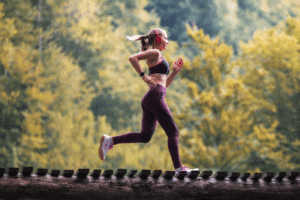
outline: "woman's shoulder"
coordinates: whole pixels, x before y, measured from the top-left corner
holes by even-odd
[[[157,65],[163,61],[163,57],[160,55],[159,57],[151,60],[147,60],[146,63],[147,63],[149,68],[153,67],[153,66]]]
[[[142,51],[133,55],[128,58],[131,59],[146,60],[151,60],[156,59],[161,57],[161,52],[159,50],[155,49],[148,49],[150,50]]]
[[[156,56],[160,58],[162,54],[161,53],[158,49],[149,49],[145,51],[147,52],[147,53],[156,55]]]

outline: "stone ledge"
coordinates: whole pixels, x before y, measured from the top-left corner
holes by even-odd
[[[73,170],[64,170],[61,174],[60,170],[53,170],[48,174],[48,169],[38,169],[36,173],[32,175],[33,167],[24,167],[20,174],[18,168],[9,168],[5,174],[5,169],[0,168],[0,200],[5,199],[91,199],[161,199],[165,200],[170,199],[226,199],[230,200],[235,199],[285,199],[283,200],[297,199],[300,195],[299,172],[291,172],[287,175],[284,171],[276,175],[274,172],[267,172],[266,174],[258,173],[251,175],[248,173],[241,174],[237,172],[228,173],[224,171],[219,171],[212,175],[212,171],[193,171],[188,177],[186,171],[175,176],[175,171],[167,171],[163,173],[160,169],[152,171],[144,169],[137,173],[137,170],[131,170],[128,174],[126,169],[119,169],[114,172],[111,170],[105,170],[101,175],[101,169],[95,169],[90,173],[90,169],[79,169],[75,174]]]

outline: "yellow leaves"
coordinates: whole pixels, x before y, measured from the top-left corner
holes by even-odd
[[[193,30],[187,23],[187,32],[190,37],[199,45],[199,48],[203,50],[203,56],[200,55],[195,57],[192,63],[194,69],[199,71],[193,76],[200,76],[203,81],[201,82],[211,83],[207,86],[211,86],[220,82],[224,75],[230,73],[232,68],[229,64],[231,58],[233,53],[232,47],[220,42],[218,38],[212,39],[207,35],[205,35],[202,29],[198,30],[197,26],[193,25]],[[206,62],[202,62],[203,59]]]
[[[276,118],[273,123],[271,125],[270,130],[273,132],[275,132],[277,127],[279,123],[279,122]]]
[[[192,66],[196,67],[200,67],[202,64],[202,59],[198,56],[196,56],[193,60],[191,64]],[[191,70],[190,64],[189,66],[187,63],[187,69],[190,70]]]
[[[39,101],[45,104],[49,104],[53,102],[56,99],[57,95],[54,95],[51,91],[47,91],[41,92],[39,88],[35,87],[34,87],[27,89],[26,92],[31,98]]]
[[[224,65],[229,64],[230,59],[232,56],[233,52],[232,47],[227,46],[227,45],[223,43],[219,46],[218,46],[215,53],[216,55],[220,60],[220,65]]]
[[[251,169],[247,170],[246,174],[247,173],[250,173],[252,175],[255,173],[262,173],[262,170],[261,172],[260,168],[257,167],[253,170],[249,170]]]
[[[210,108],[214,105],[216,101],[215,102],[215,97],[213,96],[215,96],[213,92],[209,92],[203,91],[204,92],[200,93],[198,101],[198,104],[209,107]]]
[[[107,133],[111,133],[112,129],[109,123],[107,123],[106,118],[106,116],[99,116],[98,119],[97,123],[98,127],[98,132]]]
[[[293,145],[294,146],[298,148],[300,147],[300,140],[298,139],[297,139],[292,143]]]
[[[4,3],[0,3],[0,44],[2,44],[2,42],[6,40],[7,41],[15,35],[17,34],[17,30],[15,26],[15,18],[5,18],[5,16],[4,12],[2,12],[4,9]]]
[[[42,121],[41,116],[42,118],[42,113],[38,112],[33,113],[23,112],[25,119],[23,123],[24,127],[28,133],[33,134],[40,134],[44,132],[44,128],[41,124]]]
[[[4,3],[0,3],[0,21],[4,15],[5,14],[1,11],[3,11]]]
[[[249,56],[249,59],[253,59],[253,63],[262,67],[269,70],[274,69],[283,69],[290,68],[293,66],[297,66],[297,61],[295,58],[297,57],[299,46],[297,43],[298,42],[296,38],[292,36],[288,36],[287,34],[283,33],[276,33],[274,29],[270,29],[266,31],[259,31],[255,33],[254,37],[254,41],[252,41],[247,44],[241,44],[241,48],[244,56]]]
[[[216,156],[216,161],[217,167],[218,165],[221,169],[229,160],[230,158],[231,160],[231,155],[233,152],[234,151],[230,150],[230,146],[221,144],[218,147],[218,154]]]
[[[31,149],[44,149],[48,148],[48,145],[44,142],[46,141],[42,138],[41,134],[32,134],[28,135],[22,135],[21,137],[22,143]],[[33,132],[37,133],[36,131]]]
[[[12,38],[13,36],[17,34],[17,29],[15,27],[14,22],[15,24],[15,20],[14,18],[12,19],[7,18],[3,19],[1,18],[5,15],[0,11],[0,28],[1,26],[0,33],[0,43],[2,43],[2,41]]]
[[[229,139],[222,144],[219,145],[217,151],[218,152],[216,156],[215,155],[216,161],[216,165],[220,167],[218,168],[231,168],[230,164],[235,166],[238,165],[242,162],[243,162],[245,157],[246,157],[248,149],[247,146],[245,146],[241,145],[241,142],[229,142]]]
[[[17,99],[20,95],[21,94],[20,90],[16,91],[12,91],[11,94],[11,98],[13,99]]]
[[[276,128],[279,123],[273,113],[277,111],[276,102],[282,101],[292,96],[297,92],[299,88],[296,83],[298,82],[300,73],[299,46],[300,31],[293,32],[298,26],[300,29],[300,23],[295,21],[290,22],[290,34],[281,31],[277,28],[270,29],[266,31],[257,31],[254,36],[254,39],[246,44],[241,42],[242,57],[234,62],[230,60],[233,52],[231,47],[219,43],[218,38],[213,40],[206,36],[202,30],[198,30],[196,26],[192,28],[187,25],[187,32],[199,47],[203,50],[201,54],[195,58],[192,62],[194,76],[198,76],[195,82],[189,85],[193,108],[199,108],[201,115],[195,123],[200,124],[196,127],[205,135],[205,141],[210,145],[218,145],[216,160],[214,164],[219,167],[233,160],[240,164],[248,160],[244,158],[237,159],[238,153],[245,155],[255,152],[261,154],[263,158],[269,157],[270,163],[275,165],[284,162],[289,163],[289,158],[281,151],[276,151],[280,146],[288,142],[286,138]],[[292,109],[294,103],[286,102],[285,105]],[[236,73],[234,74],[229,70],[235,68]],[[198,91],[198,85],[201,85],[202,92]],[[300,141],[294,142],[295,146],[300,145]],[[240,140],[232,142],[234,136]],[[254,170],[247,165],[245,169]],[[210,146],[206,146],[208,150]]]
[[[33,73],[34,64],[32,62],[32,56],[25,48],[19,47],[13,47],[12,43],[8,43],[6,44],[5,44],[2,51],[0,51],[0,63],[1,61],[4,67],[14,78],[19,79],[19,78],[23,79],[23,77],[29,74],[32,76],[36,74],[30,74]]]
[[[197,85],[194,83],[192,82],[188,84],[188,89],[189,87],[191,97],[194,99],[199,99],[198,95],[199,97]]]
[[[1,97],[0,102],[3,102],[1,103],[7,102],[10,98],[5,91],[1,91],[0,94]]]
[[[36,163],[40,161],[35,159],[44,156],[38,151],[41,149],[46,149],[49,142],[54,147],[50,151],[47,158],[50,164],[51,154],[57,153],[58,158],[63,154],[67,157],[71,155],[72,150],[78,154],[67,160],[64,156],[68,163],[79,160],[75,159],[82,150],[87,143],[93,147],[93,138],[95,123],[92,112],[88,109],[93,94],[88,85],[88,81],[78,65],[66,56],[55,46],[44,50],[43,62],[36,62],[33,59],[37,52],[28,46],[15,47],[10,43],[6,43],[0,51],[0,61],[6,70],[8,75],[2,75],[1,80],[4,80],[0,87],[1,103],[10,103],[10,106],[5,111],[12,117],[16,116],[18,119],[11,119],[18,122],[24,115],[24,120],[15,126],[21,125],[23,130],[20,138],[22,149],[29,155],[33,155],[25,161]],[[16,106],[21,106],[27,108],[22,113],[18,112]],[[52,138],[47,141],[46,133],[51,133]],[[87,162],[92,162],[90,157]],[[73,139],[74,143],[70,142]],[[77,139],[82,141],[75,141]],[[88,141],[84,143],[83,140]]]
[[[186,24],[187,32],[187,33],[194,41],[198,43],[200,48],[206,51],[206,50],[210,48],[214,48],[218,45],[219,41],[219,40],[217,37],[215,40],[211,40],[208,35],[205,35],[203,29],[198,30],[197,26],[195,25],[193,25],[193,29],[188,25],[190,24]]]
[[[205,52],[204,59],[208,62],[216,62],[216,59],[214,58],[214,54],[212,49],[207,49]]]
[[[229,113],[224,110],[222,110],[221,113],[221,120],[225,123],[222,123],[222,127],[221,128],[223,133],[230,133],[232,131],[230,121],[231,123],[231,116],[230,118]]]
[[[289,17],[286,21],[286,26],[285,30],[288,35],[292,35],[296,37],[298,41],[299,44],[300,42],[300,23],[299,19]]]
[[[261,68],[257,70],[258,75],[262,77],[263,76],[265,76],[269,74],[270,73],[266,70]]]
[[[16,91],[12,91],[9,95],[8,93],[4,91],[0,91],[0,95],[1,97],[0,102],[5,103],[9,102],[14,103],[16,102],[18,97],[20,96],[21,92],[22,91],[18,90]]]
[[[195,41],[200,43],[201,40],[198,38],[202,38],[204,37],[204,33],[202,29],[200,30],[199,31],[196,25],[193,25],[193,30],[187,22],[186,24],[187,34]]]
[[[227,91],[224,95],[225,97],[232,96],[233,94],[237,95],[237,93],[241,86],[241,81],[240,81],[236,79],[230,78],[225,82],[226,90]]]
[[[271,141],[275,142],[276,138],[276,133],[269,132],[277,126],[278,122],[275,121],[272,125],[271,129],[268,129],[262,126],[254,126],[253,131],[254,129],[254,134],[255,134],[258,140],[263,141]]]

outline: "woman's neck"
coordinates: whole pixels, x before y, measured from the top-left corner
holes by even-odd
[[[156,49],[160,51],[161,53],[161,48],[157,46],[153,47],[150,48],[155,49]]]

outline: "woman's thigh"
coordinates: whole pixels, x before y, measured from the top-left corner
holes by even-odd
[[[168,137],[177,137],[179,136],[179,132],[171,112],[164,99],[162,99],[157,106],[154,107],[152,111],[153,114],[160,124],[164,130]]]
[[[154,133],[157,126],[157,120],[151,111],[146,108],[142,105],[143,110],[143,114],[141,128],[141,136],[143,140],[145,143],[150,141]]]

